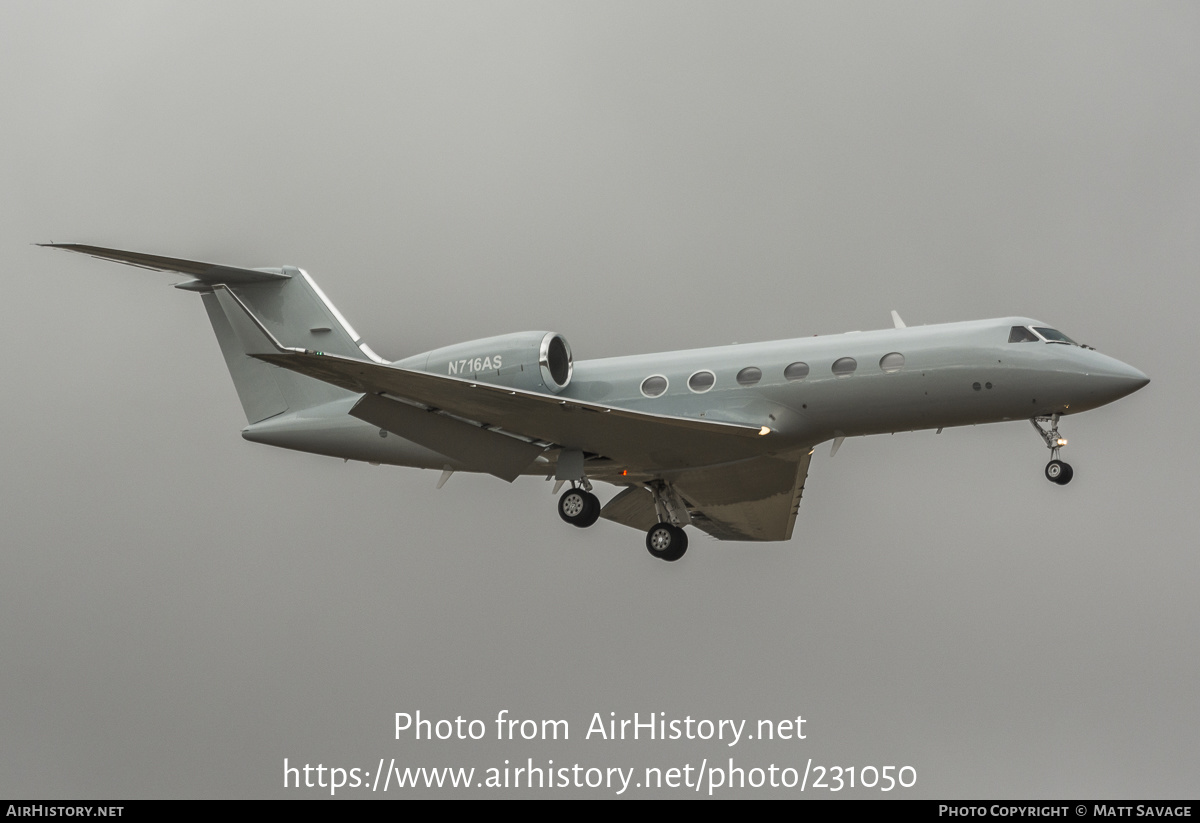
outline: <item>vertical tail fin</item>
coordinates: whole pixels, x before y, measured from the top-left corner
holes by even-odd
[[[288,279],[238,285],[224,284],[276,340],[288,347],[326,351],[349,357],[383,362],[362,340],[305,272],[292,266],[280,270]],[[248,422],[252,424],[287,411],[297,411],[351,395],[347,391],[315,379],[282,369],[252,357],[233,326],[236,321],[214,293],[213,285],[184,283],[180,287],[201,291],[208,315],[224,356]]]

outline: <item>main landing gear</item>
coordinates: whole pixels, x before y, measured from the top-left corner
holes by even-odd
[[[656,510],[660,521],[648,530],[646,536],[646,547],[653,557],[670,562],[676,561],[683,557],[688,547],[688,537],[680,524],[690,523],[690,516],[681,499],[663,481],[656,481],[648,486],[655,499]],[[590,484],[585,478],[563,493],[558,499],[558,511],[562,520],[577,527],[584,528],[591,526],[598,520],[602,506],[599,500],[590,490]]]
[[[1054,414],[1049,417],[1040,417],[1032,418],[1031,422],[1042,437],[1051,452],[1052,458],[1045,468],[1045,475],[1047,479],[1059,485],[1065,485],[1070,482],[1073,477],[1073,469],[1069,464],[1059,459],[1059,453],[1062,447],[1067,446],[1067,440],[1059,435],[1058,428],[1059,414]],[[1041,423],[1050,423],[1051,428],[1047,430],[1042,427]]]
[[[599,499],[589,491],[581,487],[574,487],[561,494],[558,503],[558,511],[562,519],[566,522],[577,527],[584,528],[592,526],[599,518],[601,506]]]
[[[654,497],[655,506],[659,522],[649,529],[646,536],[646,547],[653,557],[670,562],[676,561],[683,557],[688,547],[688,537],[680,524],[690,523],[690,515],[684,503],[669,485],[660,479],[649,484],[648,487]]]
[[[659,523],[648,530],[646,538],[646,547],[652,556],[669,562],[673,562],[680,559],[686,552],[688,545],[688,537],[682,528],[669,523]]]

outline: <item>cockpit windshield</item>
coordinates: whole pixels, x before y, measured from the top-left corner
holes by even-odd
[[[1038,342],[1039,338],[1035,335],[1027,328],[1023,326],[1013,326],[1010,331],[1008,343]]]
[[[1047,342],[1058,343],[1062,343],[1070,345],[1078,346],[1079,344],[1061,332],[1055,329],[1043,327],[1035,327],[1035,331],[1045,338]]]
[[[1045,327],[1036,327],[1012,326],[1009,332],[1008,343],[1042,342],[1057,343],[1079,346],[1075,341],[1056,329]]]

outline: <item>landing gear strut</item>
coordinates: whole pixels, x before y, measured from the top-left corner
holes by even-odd
[[[1045,475],[1050,481],[1060,485],[1065,485],[1070,482],[1073,476],[1073,469],[1069,464],[1059,459],[1059,455],[1061,448],[1067,445],[1067,440],[1061,437],[1058,431],[1058,423],[1060,415],[1056,413],[1048,417],[1036,417],[1031,419],[1032,424],[1042,437],[1050,451],[1052,458],[1045,468]],[[1041,423],[1049,423],[1051,427],[1048,431],[1042,427]]]
[[[598,520],[601,509],[601,504],[595,495],[581,487],[574,487],[561,494],[558,503],[558,511],[562,519],[569,524],[582,528],[590,527]]]

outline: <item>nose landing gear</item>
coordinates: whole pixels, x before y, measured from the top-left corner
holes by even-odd
[[[1037,430],[1051,451],[1052,458],[1045,468],[1045,475],[1047,479],[1059,485],[1065,485],[1070,482],[1073,477],[1073,469],[1069,464],[1059,459],[1059,455],[1061,448],[1067,445],[1067,440],[1061,437],[1058,431],[1059,414],[1054,414],[1049,417],[1039,417],[1031,418],[1031,422]],[[1041,423],[1050,423],[1050,430],[1042,428]]]
[[[1067,463],[1057,459],[1049,461],[1045,469],[1045,475],[1049,481],[1062,485],[1069,483],[1073,476],[1073,468]]]

